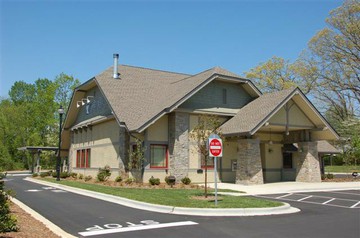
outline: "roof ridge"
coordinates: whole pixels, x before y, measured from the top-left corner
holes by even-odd
[[[128,65],[124,64],[120,64],[120,66],[124,66],[128,67],[137,68],[149,70],[162,72],[166,73],[170,73],[174,74],[183,75],[192,76],[191,74],[183,73],[176,72],[165,70],[155,69],[146,67],[138,66]]]
[[[199,75],[207,72],[211,70],[213,70],[213,68],[212,68],[205,70],[193,75],[188,75],[190,76],[182,79],[178,79],[180,80],[170,83],[172,84],[180,82],[188,79]]]

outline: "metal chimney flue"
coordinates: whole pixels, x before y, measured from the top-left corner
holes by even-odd
[[[119,54],[113,54],[114,61],[113,72],[114,70],[113,77],[115,79],[119,79],[120,73],[119,75],[118,68],[118,64]]]

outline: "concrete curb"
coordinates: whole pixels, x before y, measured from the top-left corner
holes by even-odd
[[[154,212],[172,214],[181,215],[204,216],[254,216],[275,215],[295,213],[300,211],[299,209],[292,207],[287,203],[284,203],[284,205],[279,207],[263,208],[245,208],[223,209],[189,208],[158,205],[142,202],[132,200],[111,195],[100,193],[72,187],[64,185],[56,184],[50,182],[42,181],[30,178],[25,178],[25,180],[36,183],[57,188],[61,189],[78,194],[102,200],[133,208]]]
[[[17,205],[26,212],[28,213],[37,220],[44,224],[44,225],[54,233],[59,236],[65,238],[76,238],[76,237],[66,232],[56,225],[48,220],[38,213],[20,201],[13,197],[10,197],[10,199],[13,203]]]

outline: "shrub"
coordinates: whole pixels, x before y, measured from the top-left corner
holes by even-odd
[[[49,172],[41,172],[40,175],[40,177],[44,178],[45,177],[49,176],[50,175]]]
[[[32,176],[33,177],[38,177],[38,174],[37,173],[33,173]]]
[[[8,193],[4,191],[4,181],[0,181],[0,229],[0,233],[2,233],[14,231],[18,231],[19,227],[17,225],[17,221],[15,217],[14,217],[10,214],[9,201],[9,197]]]
[[[57,177],[57,172],[52,172],[51,175],[54,179],[55,178]]]
[[[329,179],[333,179],[334,177],[334,175],[330,173],[328,173],[327,175],[326,173],[326,178]]]
[[[60,178],[66,178],[70,176],[71,175],[67,172],[61,172],[60,174]]]
[[[121,182],[123,180],[121,176],[117,176],[115,179],[115,182]]]
[[[77,179],[77,175],[79,174],[73,172],[69,174],[71,175],[70,176],[75,179]]]
[[[187,177],[185,177],[181,179],[181,182],[186,185],[189,185],[191,183],[191,179]]]
[[[131,184],[135,182],[135,179],[133,178],[127,178],[125,181],[126,184]]]
[[[160,179],[158,178],[154,178],[153,176],[149,179],[149,183],[152,185],[159,185],[160,183]]]
[[[4,178],[6,178],[7,174],[7,172],[3,173],[4,172],[0,172],[0,180]]]
[[[86,181],[84,182],[89,181],[92,179],[92,176],[90,175],[86,176],[85,176],[84,180]]]
[[[174,176],[166,176],[165,179],[165,181],[167,185],[172,185],[170,186],[174,185],[176,181],[177,180],[175,179],[175,181],[174,181],[169,178],[175,178]]]
[[[84,175],[82,174],[78,174],[78,177],[81,181],[84,177]]]
[[[101,182],[107,181],[110,176],[111,176],[110,168],[111,167],[107,165],[102,168],[99,168],[99,170],[97,176],[97,180]]]

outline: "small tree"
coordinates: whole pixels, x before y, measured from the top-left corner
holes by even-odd
[[[129,151],[129,161],[128,166],[129,170],[136,169],[142,169],[145,159],[145,151],[146,149],[142,147],[142,142],[140,139],[136,139],[136,144],[133,148],[133,150]]]
[[[208,147],[207,145],[209,136],[212,134],[216,134],[220,136],[221,138],[222,134],[219,128],[221,124],[220,118],[218,116],[210,115],[200,115],[199,118],[198,123],[192,131],[190,135],[191,138],[198,142],[196,147],[201,156],[204,160],[205,172],[205,197],[207,197],[207,168],[209,156],[208,151]]]

